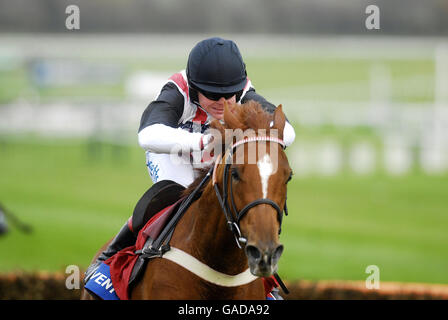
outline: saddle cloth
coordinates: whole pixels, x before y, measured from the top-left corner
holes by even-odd
[[[131,281],[131,277],[141,270],[134,270],[134,266],[140,269],[144,268],[144,263],[139,263],[137,267],[136,264],[139,260],[140,256],[134,252],[142,249],[149,237],[154,240],[156,239],[165,226],[169,221],[171,216],[175,213],[183,198],[173,204],[167,207],[152,217],[146,224],[139,233],[135,245],[128,247],[118,252],[112,257],[105,261],[105,264],[109,266],[110,272],[110,277],[116,294],[120,300],[129,300],[129,286]]]
[[[173,204],[167,207],[152,217],[141,230],[138,235],[135,245],[126,248],[118,252],[113,256],[104,262],[96,273],[92,277],[86,285],[85,288],[92,292],[103,300],[129,300],[129,295],[130,289],[142,273],[148,259],[142,258],[136,251],[142,250],[147,242],[148,238],[155,240],[169,221],[172,215],[173,216],[184,199],[184,197]],[[266,299],[270,299],[270,294],[273,289],[279,285],[273,277],[263,278]]]

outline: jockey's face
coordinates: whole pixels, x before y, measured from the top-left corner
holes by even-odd
[[[224,104],[226,100],[229,105],[230,104],[236,103],[236,95],[234,95],[230,98],[226,99],[222,97],[218,100],[217,101],[211,100],[206,97],[200,92],[198,92],[198,95],[199,103],[204,110],[214,118],[220,120],[222,120],[224,116]]]

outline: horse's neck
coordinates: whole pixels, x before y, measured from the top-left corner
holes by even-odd
[[[212,268],[220,272],[232,275],[245,271],[248,267],[244,251],[237,246],[234,236],[227,226],[226,220],[213,189],[210,185],[205,188],[201,197],[192,204],[182,220],[182,230],[179,234],[175,242],[172,242],[173,246],[177,246],[195,257]]]

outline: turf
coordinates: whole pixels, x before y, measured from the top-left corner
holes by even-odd
[[[415,282],[448,283],[448,251],[448,176],[428,176],[414,169],[409,175],[396,177],[385,176],[380,169],[368,176],[355,176],[344,170],[340,174],[326,178],[296,175],[289,187],[288,203],[290,215],[285,218],[281,239],[285,246],[279,272],[285,279],[340,279],[363,280],[367,277],[365,270],[368,265],[376,265],[380,268],[381,280]],[[151,183],[145,167],[143,150],[136,146],[117,146],[77,140],[51,140],[0,136],[0,202],[23,221],[32,225],[33,233],[24,235],[10,222],[10,232],[0,237],[0,272],[16,270],[64,270],[67,265],[75,264],[85,268],[98,248],[116,233],[130,215],[136,202]],[[246,58],[248,74],[258,91],[274,103],[300,100],[333,102],[338,101],[369,101],[371,92],[369,84],[372,68],[378,67],[390,77],[391,82],[389,99],[394,102],[431,102],[434,98],[434,62],[430,59],[342,59],[315,57],[284,57],[276,59],[259,56]],[[25,65],[15,69],[0,70],[0,103],[8,103],[17,99],[32,100],[94,98],[127,99],[123,79],[112,85],[81,84],[69,87],[38,88],[31,80]],[[350,144],[357,139],[364,138],[378,146],[378,137],[370,129],[362,128],[350,129],[329,126],[316,128],[296,128],[298,141],[326,137],[336,138],[344,144]],[[186,59],[106,60],[124,67],[123,77],[141,69],[175,72],[185,67]],[[294,111],[294,106],[288,105],[288,110]]]
[[[281,239],[286,248],[280,264],[280,274],[286,279],[341,279],[364,280],[367,276],[365,270],[368,265],[376,265],[380,268],[381,280],[413,282],[447,283],[448,254],[446,249],[448,245],[448,187],[448,176],[429,176],[416,172],[402,177],[386,177],[379,172],[369,176],[359,177],[345,173],[329,178],[307,177],[295,177],[290,184],[288,194],[290,215],[285,218]],[[23,234],[12,225],[10,232],[0,238],[0,271],[25,270],[40,270],[59,271],[72,264],[85,268],[96,250],[106,241],[115,234],[130,215],[137,200],[151,183],[145,167],[143,150],[136,146],[123,147],[72,140],[51,141],[29,138],[27,140],[4,139],[0,146],[0,201],[22,221],[31,224],[34,230],[32,234]]]
[[[380,68],[390,80],[390,100],[400,102],[425,102],[432,101],[434,97],[434,61],[430,59],[410,59],[406,60],[388,59],[342,59],[317,57],[282,57],[277,59],[261,57],[247,57],[246,62],[248,75],[257,90],[263,93],[267,98],[273,98],[275,103],[283,103],[282,98],[287,99],[323,100],[334,101],[363,101],[370,99],[370,85],[371,73],[374,68]],[[81,83],[76,85],[51,87],[41,87],[32,81],[32,77],[28,73],[28,69],[24,66],[10,70],[0,70],[0,102],[6,103],[19,98],[35,99],[39,98],[43,100],[59,98],[79,99],[81,97],[95,99],[127,99],[125,88],[126,77],[137,71],[148,70],[174,73],[185,68],[186,59],[177,58],[165,59],[113,60],[107,62],[113,66],[122,68],[123,72],[115,84],[107,84]],[[104,61],[91,60],[87,62],[104,64]]]

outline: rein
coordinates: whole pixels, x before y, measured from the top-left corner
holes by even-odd
[[[241,244],[247,244],[247,239],[242,236],[239,226],[239,222],[250,209],[261,204],[267,204],[273,207],[277,212],[277,218],[281,227],[283,213],[277,203],[267,198],[260,198],[251,202],[238,212],[234,200],[232,183],[230,183],[230,196],[231,206],[230,208],[228,197],[228,176],[231,163],[229,163],[233,158],[234,150],[239,146],[251,142],[273,142],[281,145],[284,150],[286,148],[284,141],[278,138],[269,136],[256,136],[254,137],[248,137],[236,142],[229,147],[227,151],[227,156],[224,163],[223,180],[222,196],[216,181],[216,171],[218,165],[223,157],[217,157],[214,167],[213,174],[213,180],[212,182],[218,199],[226,218],[229,229],[233,232],[237,244],[240,249],[242,248]],[[286,202],[285,200],[285,213],[287,216]]]
[[[182,203],[174,216],[156,240],[152,242],[150,238],[146,241],[151,241],[150,245],[136,252],[143,258],[150,258],[159,257],[168,259],[180,265],[189,270],[198,276],[210,282],[218,285],[230,287],[244,285],[258,278],[252,275],[248,269],[242,273],[234,276],[225,275],[212,269],[187,253],[180,250],[169,245],[170,240],[176,226],[193,201],[199,197],[201,189],[211,177],[215,192],[226,218],[228,227],[234,234],[238,247],[242,249],[241,244],[247,244],[247,239],[242,236],[239,226],[239,222],[250,209],[261,204],[267,204],[273,207],[277,212],[277,217],[281,226],[283,213],[278,204],[271,200],[266,198],[261,198],[251,202],[239,211],[236,208],[233,195],[232,185],[230,182],[230,198],[232,207],[230,207],[228,199],[228,175],[231,164],[230,162],[233,158],[234,150],[239,146],[251,142],[273,142],[279,144],[285,149],[285,144],[282,140],[275,137],[267,136],[249,137],[241,140],[233,144],[226,152],[228,154],[225,160],[223,176],[223,194],[220,193],[216,180],[216,170],[223,156],[217,157],[215,165],[211,167],[201,182],[196,188]],[[290,293],[276,272],[274,276],[277,281],[286,294]],[[287,215],[286,199],[283,212]]]
[[[193,201],[197,199],[200,195],[200,190],[208,181],[212,176],[212,183],[217,197],[226,218],[228,227],[234,234],[238,248],[242,248],[240,243],[247,244],[247,239],[242,236],[239,226],[239,223],[243,216],[252,208],[261,204],[267,204],[272,206],[277,212],[277,217],[281,227],[282,219],[282,211],[278,205],[272,200],[265,198],[261,198],[247,204],[242,210],[238,211],[235,205],[233,194],[232,184],[230,184],[230,197],[232,205],[231,210],[228,199],[228,174],[233,156],[234,149],[239,146],[251,142],[272,142],[280,144],[284,150],[286,148],[285,143],[279,138],[268,136],[257,136],[255,137],[248,137],[239,141],[231,145],[226,152],[228,154],[225,161],[225,165],[223,175],[223,194],[220,193],[216,180],[217,167],[223,157],[218,155],[214,166],[212,166],[203,179],[193,192],[183,201],[174,216],[161,233],[158,238],[153,241],[150,246],[143,249],[141,253],[146,257],[162,256],[166,252],[170,250],[169,242],[176,226]],[[286,200],[285,199],[284,211],[287,216]]]

